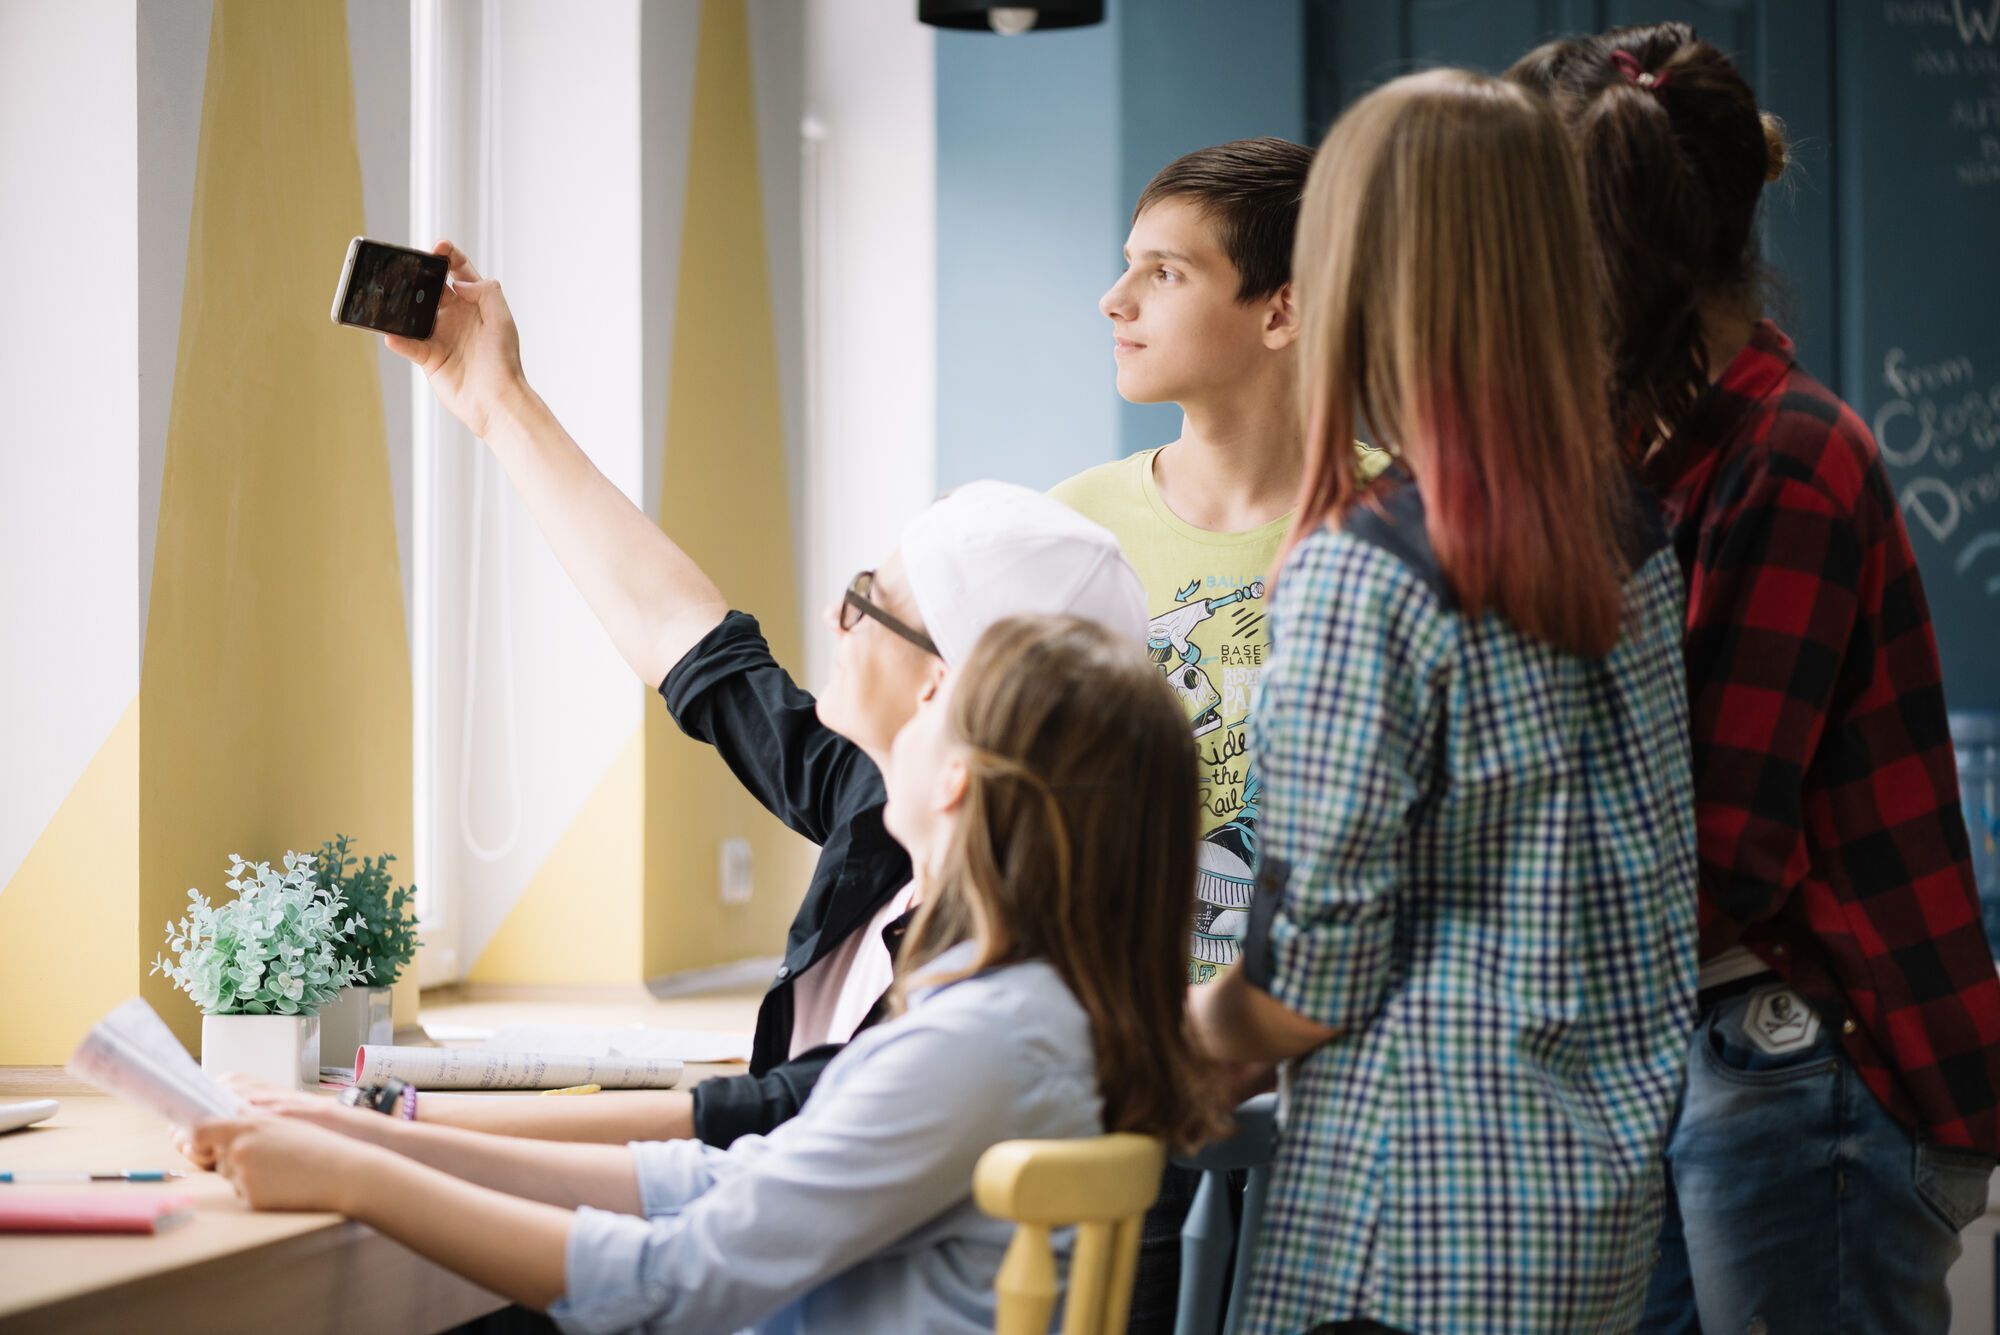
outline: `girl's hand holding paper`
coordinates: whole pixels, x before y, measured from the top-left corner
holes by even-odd
[[[332,1131],[289,1117],[254,1115],[238,1119],[206,1122],[189,1134],[191,1159],[210,1162],[253,1210],[353,1212],[353,1203],[344,1198],[369,1154],[382,1153]]]
[[[178,1127],[191,1127],[212,1118],[237,1116],[241,1109],[240,1100],[202,1071],[152,1008],[136,996],[124,1003],[91,1028],[67,1062],[66,1072],[102,1091],[152,1111]]]

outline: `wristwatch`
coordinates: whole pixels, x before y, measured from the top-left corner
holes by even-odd
[[[412,1084],[394,1077],[364,1085],[352,1086],[338,1094],[338,1101],[343,1105],[360,1107],[406,1120],[416,1121],[416,1108],[417,1088]]]

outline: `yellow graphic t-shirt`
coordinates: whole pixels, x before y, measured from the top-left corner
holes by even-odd
[[[1112,531],[1145,587],[1149,606],[1148,649],[1192,720],[1200,769],[1201,832],[1197,902],[1189,962],[1189,982],[1205,982],[1236,958],[1246,929],[1256,866],[1258,783],[1247,747],[1246,724],[1268,649],[1266,585],[1291,515],[1246,532],[1217,534],[1188,524],[1169,510],[1158,492],[1151,465],[1158,450],[1147,450],[1082,473],[1056,486],[1050,494]]]

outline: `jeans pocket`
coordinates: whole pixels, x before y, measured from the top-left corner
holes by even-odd
[[[1719,1077],[1734,1084],[1767,1086],[1792,1082],[1834,1070],[1839,1052],[1831,1035],[1796,995],[1778,985],[1728,999],[1716,1006],[1698,1026],[1695,1046],[1706,1067]]]
[[[1956,1233],[1987,1210],[1989,1180],[1995,1166],[1994,1157],[1976,1152],[1951,1150],[1919,1142],[1916,1148],[1915,1175],[1918,1193],[1929,1207]]]

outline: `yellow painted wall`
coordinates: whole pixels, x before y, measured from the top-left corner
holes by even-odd
[[[734,0],[709,0],[703,5],[693,106],[659,522],[711,575],[733,605],[756,614],[780,662],[802,666],[799,610],[791,545],[786,460],[759,173],[755,105],[745,7]],[[779,952],[811,864],[812,848],[761,810],[710,749],[684,736],[658,704],[650,706],[646,721],[645,968],[648,977]],[[754,894],[749,904],[727,908],[719,902],[719,841],[732,836],[752,840]]]
[[[140,698],[139,848],[141,942],[147,957],[190,886],[218,893],[227,856],[313,848],[336,829],[353,835],[363,850],[411,850],[410,668],[375,347],[368,335],[331,325],[326,314],[341,253],[365,227],[344,5],[338,0],[216,0],[211,30],[197,171]],[[155,977],[142,992],[192,1046],[199,1028],[192,1003]]]
[[[229,853],[275,857],[344,830],[363,852],[411,853],[409,665],[378,370],[371,338],[325,319],[339,254],[365,225],[345,8],[340,0],[216,0],[211,27],[140,694],[0,898],[0,940],[21,942],[32,966],[0,972],[0,1063],[61,1061],[89,1021],[136,989],[195,1047],[199,1021],[188,999],[145,972],[191,885],[219,897]],[[665,439],[660,521],[765,628],[782,662],[803,663],[750,51],[743,5],[723,0],[702,8]],[[474,981],[596,982],[644,979],[778,950],[814,854],[752,801],[710,750],[682,736],[649,692],[643,725],[635,732],[471,970]],[[755,896],[745,907],[719,903],[718,844],[733,836],[752,840]],[[397,989],[398,1024],[415,1020],[415,971]]]
[[[0,969],[0,1065],[57,1065],[63,1063],[89,1026],[116,1002],[134,991],[140,971],[154,955],[133,926],[138,920],[139,705],[133,701],[0,894],[0,944],[7,952],[7,965]]]
[[[638,982],[644,980],[641,931],[643,780],[643,729],[637,728],[467,975],[470,982],[569,983]]]

